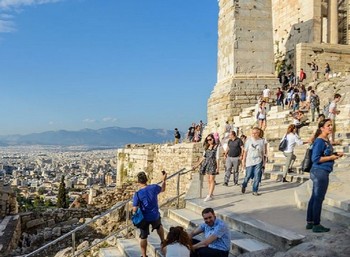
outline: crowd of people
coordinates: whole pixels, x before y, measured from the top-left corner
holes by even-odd
[[[287,142],[283,152],[286,159],[281,182],[288,182],[287,175],[292,169],[293,164],[296,159],[294,152],[296,146],[304,144],[312,145],[310,178],[313,182],[312,194],[308,204],[306,219],[306,229],[310,229],[316,233],[328,232],[330,229],[320,225],[322,204],[326,194],[329,182],[329,175],[333,169],[334,161],[342,157],[343,153],[334,151],[332,146],[336,143],[334,137],[336,117],[340,112],[336,107],[341,98],[341,94],[335,94],[332,100],[321,113],[320,106],[320,99],[312,87],[306,88],[301,82],[307,77],[302,68],[296,80],[291,73],[288,79],[288,83],[277,89],[275,103],[283,107],[292,109],[293,122],[287,128],[282,140]],[[215,177],[219,174],[222,163],[225,171],[223,186],[229,186],[231,175],[233,175],[232,184],[239,187],[239,174],[244,172],[244,177],[241,185],[241,193],[245,194],[250,180],[253,180],[251,192],[255,196],[260,196],[259,189],[261,179],[267,160],[268,143],[263,133],[266,129],[267,105],[271,103],[272,94],[266,85],[262,93],[256,117],[258,126],[251,128],[251,135],[248,137],[242,134],[238,127],[230,125],[229,121],[225,122],[223,136],[221,140],[217,132],[208,134],[203,140],[203,154],[199,161],[193,166],[193,170],[199,169],[200,174],[207,177],[208,185],[208,193],[204,199],[205,202],[213,200],[216,183]],[[181,226],[171,227],[166,239],[164,232],[158,208],[158,194],[165,191],[167,174],[163,172],[163,181],[161,185],[147,185],[147,175],[142,171],[137,176],[139,187],[133,198],[133,213],[140,207],[145,218],[140,226],[140,245],[142,257],[147,257],[147,238],[150,232],[149,226],[158,233],[161,243],[161,248],[165,257],[205,257],[209,256],[228,257],[230,249],[230,232],[224,221],[217,218],[212,208],[207,208],[202,211],[204,223],[189,233]],[[193,123],[186,133],[186,142],[201,142],[204,124],[201,120],[198,124]],[[302,140],[299,135],[301,127],[309,125],[305,113],[310,112],[311,123],[317,121],[318,125],[315,133],[310,139]],[[181,134],[176,127],[174,134],[176,144],[180,142]],[[193,237],[202,233],[204,234],[204,239],[200,241]],[[318,68],[314,67],[316,73]],[[329,74],[329,64],[327,69]],[[311,65],[315,65],[314,61]]]

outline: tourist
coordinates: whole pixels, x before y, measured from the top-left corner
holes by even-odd
[[[230,126],[229,121],[226,121],[225,125],[225,129],[224,136],[225,137],[229,136],[229,134],[232,129],[231,124]]]
[[[287,96],[286,100],[285,105],[288,105],[288,108],[291,108],[292,104],[292,99],[294,92],[294,87],[292,86],[293,87],[289,87],[289,89],[287,91]]]
[[[270,94],[270,90],[266,84],[265,87],[265,88],[262,93],[262,100],[266,102],[267,103],[269,103]]]
[[[320,113],[319,107],[320,105],[320,101],[319,97],[315,92],[314,90],[311,90],[310,101],[310,106],[312,121],[313,123],[315,120],[315,111],[317,111],[318,116]]]
[[[191,257],[228,257],[231,246],[230,230],[223,220],[216,218],[213,208],[207,208],[202,211],[202,216],[205,222],[188,234],[192,241],[192,249],[195,251],[191,253]],[[195,236],[204,232],[204,238],[202,241],[192,238]]]
[[[195,128],[196,124],[194,123],[192,123],[191,128],[190,126],[187,132],[187,138],[189,142],[193,142],[194,137],[195,133]]]
[[[181,137],[181,135],[177,128],[175,128],[174,133],[175,142],[173,143],[178,144]]]
[[[242,166],[246,168],[246,174],[244,180],[242,184],[242,188],[241,190],[244,195],[247,185],[251,177],[255,178],[254,179],[253,184],[253,195],[257,196],[261,194],[258,193],[259,185],[261,179],[262,173],[262,167],[265,166],[265,144],[264,140],[259,137],[260,133],[260,128],[252,128],[252,136],[245,141],[244,151],[242,161]]]
[[[287,158],[283,172],[282,182],[289,182],[286,178],[288,171],[289,173],[292,169],[293,164],[296,159],[296,155],[294,153],[294,149],[296,145],[301,145],[304,143],[303,142],[300,138],[296,132],[296,125],[292,124],[288,126],[286,134],[282,139],[281,142],[286,136],[287,142],[287,146],[285,150],[283,152],[284,156]]]
[[[318,65],[314,62],[316,61],[312,61],[311,66],[312,76],[313,82],[317,81],[318,67]]]
[[[299,136],[300,127],[301,128],[304,126],[306,126],[310,124],[305,121],[304,113],[301,111],[298,110],[293,113],[293,123],[296,127],[296,132]]]
[[[307,109],[306,106],[307,91],[304,85],[301,85],[300,90],[300,105],[302,109]]]
[[[299,110],[300,105],[300,101],[301,101],[298,89],[295,89],[292,97],[293,107],[293,111]]]
[[[233,173],[233,179],[234,185],[238,185],[239,170],[240,164],[242,157],[244,145],[241,139],[237,137],[236,133],[232,130],[229,135],[229,139],[227,143],[227,148],[224,155],[225,161],[225,169],[224,186],[228,186],[228,183],[230,179],[231,173]]]
[[[266,116],[267,116],[266,103],[265,101],[261,101],[260,105],[259,106],[257,115],[258,123],[258,127],[262,129],[263,130],[265,130],[267,125]]]
[[[201,140],[201,136],[202,138],[201,132],[200,125],[196,125],[195,128],[195,132],[193,140],[195,142],[200,142]]]
[[[329,137],[332,133],[333,127],[332,120],[328,119],[325,119],[318,124],[318,128],[314,136],[314,140],[312,148],[312,166],[310,172],[310,177],[313,183],[312,194],[308,204],[306,221],[307,221],[306,229],[312,229],[314,233],[328,232],[330,229],[323,226],[320,223],[322,204],[326,194],[329,182],[329,175],[333,169],[334,161],[338,159],[343,156],[343,153],[337,152],[339,153],[333,152],[333,147],[329,140]]]
[[[303,68],[300,69],[299,78],[299,82],[303,82],[306,78],[306,75],[303,69]]]
[[[329,63],[326,63],[325,66],[325,74],[324,75],[326,80],[329,81],[329,79],[330,71],[331,71]]]
[[[284,94],[280,87],[278,87],[276,94],[276,102],[277,106],[282,106],[283,109],[284,107],[284,102],[283,104],[284,98]]]
[[[218,146],[215,142],[215,139],[213,134],[209,134],[205,139],[203,145],[205,150],[201,159],[198,163],[198,164],[193,167],[193,169],[196,169],[199,165],[200,167],[200,171],[202,175],[206,174],[207,175],[208,183],[208,187],[209,189],[208,194],[205,198],[204,201],[209,201],[213,199],[213,194],[215,187],[215,175],[219,174],[219,155]]]
[[[140,245],[142,257],[147,257],[146,253],[147,251],[147,238],[150,233],[149,226],[152,225],[152,231],[156,230],[162,243],[164,240],[164,232],[159,211],[158,202],[158,194],[165,191],[166,187],[166,182],[167,174],[163,171],[163,177],[161,186],[155,184],[147,185],[148,178],[144,171],[137,174],[137,181],[140,188],[133,196],[133,213],[135,213],[139,207],[141,209],[144,219],[139,227],[140,231]]]
[[[332,121],[333,129],[331,135],[331,142],[332,144],[336,143],[335,140],[336,125],[335,121],[336,117],[340,112],[337,108],[337,104],[340,100],[341,99],[341,95],[337,93],[334,96],[334,100],[330,103],[329,107],[328,118]]]
[[[162,244],[162,251],[165,256],[166,257],[190,257],[190,253],[192,248],[192,243],[187,232],[181,226],[177,226],[175,227],[170,227],[169,232],[166,239],[165,240]]]

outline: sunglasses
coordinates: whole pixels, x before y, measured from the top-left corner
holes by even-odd
[[[213,139],[211,138],[207,138],[207,141],[213,141]]]

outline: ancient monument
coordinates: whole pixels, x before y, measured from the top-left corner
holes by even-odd
[[[282,66],[286,72],[291,71],[298,75],[300,68],[310,74],[311,70],[309,63],[314,60],[319,66],[319,78],[321,78],[326,63],[331,64],[331,76],[338,76],[350,73],[350,1],[344,0],[317,0],[313,1],[291,0],[219,0],[217,81],[208,101],[208,115],[207,119],[208,125],[206,132],[222,132],[226,120],[232,121],[232,117],[239,114],[242,108],[256,104],[257,96],[261,94],[263,88],[266,84],[272,89],[277,86],[277,73]],[[311,76],[307,76],[310,82]]]
[[[208,101],[207,131],[215,131],[222,132],[217,126],[225,124],[227,120],[232,121],[234,115],[238,115],[242,108],[254,105],[257,101],[257,95],[260,95],[266,84],[271,89],[277,87],[278,82],[275,74],[273,44],[272,15],[271,1],[260,0],[242,1],[219,0],[219,7],[218,34],[218,41],[217,82]]]

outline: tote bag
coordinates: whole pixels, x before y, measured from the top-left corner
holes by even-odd
[[[310,145],[306,151],[304,158],[301,164],[301,170],[304,172],[310,172],[312,166],[312,162],[311,158],[312,154],[312,145]]]
[[[287,135],[286,134],[280,143],[278,148],[280,152],[281,150],[282,152],[286,150],[288,143],[287,139]]]

